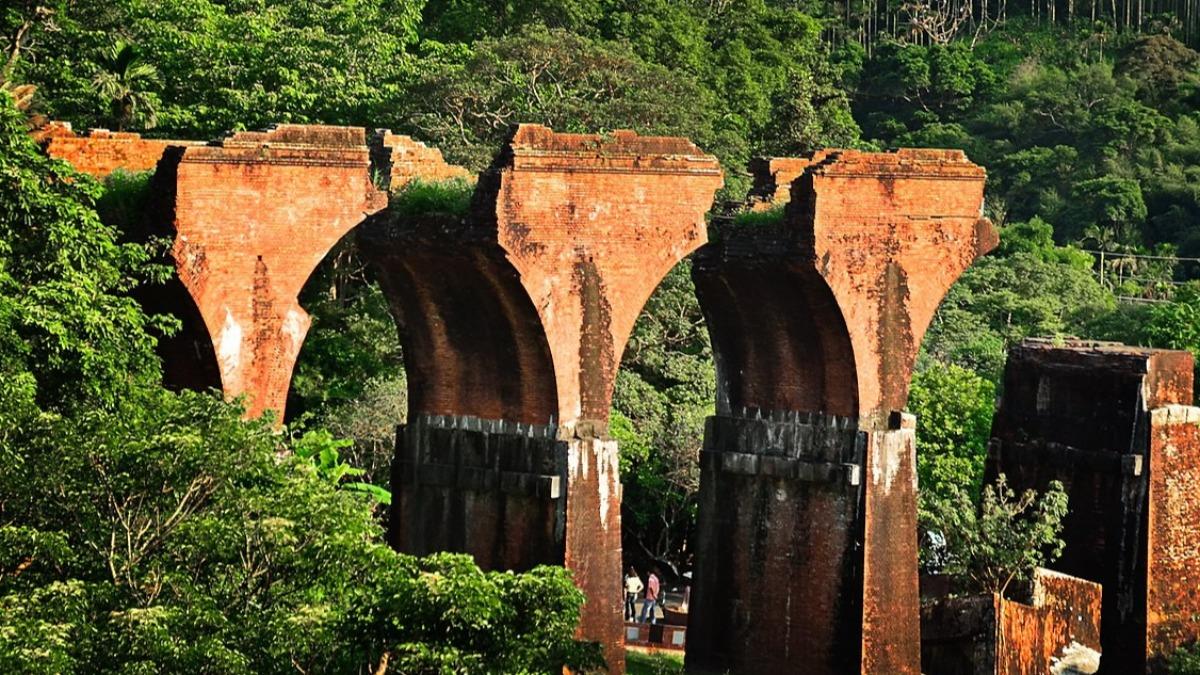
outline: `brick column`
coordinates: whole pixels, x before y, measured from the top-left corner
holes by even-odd
[[[179,278],[198,308],[211,340],[225,393],[231,397],[245,395],[248,415],[254,416],[273,409],[282,420],[293,368],[311,320],[296,299],[300,290],[333,245],[364,218],[386,205],[386,195],[373,187],[364,129],[351,127],[281,125],[265,132],[241,132],[209,145],[171,148],[166,152],[156,174],[164,218],[175,236],[172,252]]]
[[[694,672],[785,673],[919,673],[914,421],[901,413],[920,340],[945,292],[971,262],[997,244],[995,232],[981,214],[984,173],[957,151],[903,150],[896,153],[824,152],[805,160],[764,162],[773,179],[798,170],[783,221],[778,226],[726,227],[698,255],[692,272],[712,336],[718,371],[717,415],[709,424],[702,467],[696,577],[690,615],[688,669]],[[759,199],[778,189],[764,180]]]
[[[410,380],[410,425],[400,431],[392,539],[401,550],[424,551],[443,549],[471,551],[484,567],[525,567],[537,563],[565,563],[586,596],[580,634],[603,643],[613,672],[623,672],[620,501],[616,444],[606,436],[614,378],[633,324],[652,291],[675,264],[706,240],[704,216],[722,179],[718,163],[683,138],[642,137],[621,130],[609,136],[561,134],[541,126],[521,125],[479,181],[470,214],[464,218],[431,215],[409,220],[385,212],[363,229],[360,247],[375,263],[399,323]]]
[[[1164,659],[1177,647],[1200,638],[1200,597],[1194,592],[1200,582],[1200,534],[1194,526],[1200,515],[1200,409],[1192,407],[1193,359],[1187,352],[1145,349],[1110,343],[1078,341],[1027,340],[1011,349],[1005,371],[1004,394],[994,420],[988,460],[987,481],[1003,472],[1014,490],[1045,489],[1051,480],[1060,480],[1068,490],[1070,510],[1064,523],[1065,554],[1051,568],[1103,585],[1101,673],[1165,673]]]

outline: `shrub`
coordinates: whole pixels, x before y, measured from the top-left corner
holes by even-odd
[[[1200,643],[1193,643],[1193,644],[1181,647],[1172,654],[1167,660],[1168,672],[1172,675],[1200,675]]]
[[[474,192],[474,185],[463,179],[453,179],[445,181],[431,182],[414,179],[393,194],[390,201],[389,210],[394,214],[400,216],[411,216],[431,214],[440,214],[460,216],[466,214],[469,209]]]
[[[1061,537],[1062,521],[1067,512],[1067,495],[1061,483],[1053,481],[1043,495],[1029,489],[1018,497],[1001,474],[995,483],[984,486],[978,509],[964,490],[951,488],[949,498],[925,500],[920,515],[922,530],[945,542],[944,547],[923,547],[924,566],[959,578],[967,592],[992,592],[1004,594],[1013,581],[1031,581],[1034,568],[1056,560],[1061,554],[1065,544]]]

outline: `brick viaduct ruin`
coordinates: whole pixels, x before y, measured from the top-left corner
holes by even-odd
[[[695,251],[693,277],[713,341],[719,393],[701,453],[701,499],[687,664],[689,672],[917,674],[922,668],[917,560],[914,419],[903,412],[917,349],[943,295],[963,271],[998,242],[993,226],[981,216],[985,173],[958,151],[912,150],[884,153],[829,150],[804,158],[759,161],[753,208],[788,201],[780,224],[747,228],[728,223],[708,229],[704,218],[723,179],[718,162],[685,139],[640,136],[622,131],[606,136],[563,134],[533,124],[518,127],[478,182],[468,215],[401,216],[388,210],[387,190],[413,180],[465,176],[436,151],[406,137],[345,127],[285,125],[202,144],[54,127],[42,138],[48,152],[100,177],[118,168],[155,171],[152,220],[173,236],[178,285],[163,297],[197,328],[165,346],[168,367],[180,384],[221,386],[228,396],[245,395],[249,414],[284,410],[290,377],[310,322],[296,296],[330,249],[351,232],[379,277],[398,325],[410,387],[410,415],[397,434],[391,542],[403,552],[465,551],[487,569],[523,569],[539,563],[566,564],[587,597],[579,632],[603,644],[613,672],[623,672],[618,448],[606,433],[614,381],[627,339],[647,298],[673,266]],[[1200,412],[1191,407],[1191,359],[1168,353],[1072,346],[1019,348],[1010,363],[989,465],[1032,487],[1068,473],[1071,495],[1096,509],[1072,525],[1063,571],[1104,584],[1105,650],[1142,645],[1128,663],[1143,670],[1151,655],[1199,633],[1179,617],[1200,612],[1195,577],[1200,550],[1186,532],[1200,512],[1179,490],[1200,487]],[[1045,573],[1034,606],[1002,606],[997,625],[1043,626],[1043,635],[1089,633],[1084,620],[1053,623],[1054,607],[1095,593]],[[987,672],[1046,672],[1017,665]]]

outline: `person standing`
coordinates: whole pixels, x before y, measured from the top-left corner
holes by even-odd
[[[637,617],[636,610],[636,602],[638,594],[643,590],[644,586],[634,567],[630,566],[627,571],[624,581],[625,607],[625,621],[632,621]]]
[[[648,616],[652,625],[656,624],[656,607],[659,601],[660,583],[657,573],[657,569],[652,569],[646,582],[644,600],[640,619],[639,623],[646,623]]]

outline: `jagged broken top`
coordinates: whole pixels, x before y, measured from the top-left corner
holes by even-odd
[[[369,166],[369,157],[365,129],[361,127],[287,124],[281,124],[262,131],[247,131],[237,132],[203,146],[188,148],[182,162],[219,163],[267,163],[338,166]]]
[[[521,124],[513,133],[508,145],[513,168],[573,168],[579,170],[618,170],[659,171],[720,174],[721,170],[716,158],[705,153],[685,137],[641,136],[630,130],[617,130],[605,135],[560,133],[541,125]]]
[[[817,153],[811,158],[808,172],[815,175],[832,176],[881,176],[928,177],[946,179],[960,178],[982,180],[987,174],[982,167],[971,162],[963,151],[950,149],[929,149],[903,148],[890,152],[869,152],[854,150],[828,150]]]

